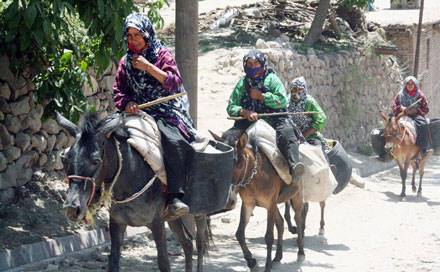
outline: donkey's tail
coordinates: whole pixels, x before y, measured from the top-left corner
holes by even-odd
[[[186,235],[193,240],[196,239],[197,248],[203,252],[203,255],[208,255],[208,251],[209,251],[211,247],[211,242],[213,245],[213,237],[211,227],[211,222],[209,216],[204,215],[196,216],[189,215],[181,217],[183,225],[184,230]]]

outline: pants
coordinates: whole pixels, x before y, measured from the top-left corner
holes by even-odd
[[[168,191],[171,197],[181,197],[185,194],[183,189],[187,179],[188,166],[186,162],[191,161],[192,148],[188,141],[182,136],[178,128],[165,122],[160,119],[156,121],[161,134],[161,141],[164,154],[164,162],[167,175]]]
[[[299,162],[299,143],[304,141],[304,138],[299,130],[289,118],[282,116],[280,117],[270,117],[268,123],[275,129],[276,133],[276,143],[278,148],[288,163],[291,168],[295,163]],[[224,133],[223,132],[223,137],[226,143],[233,146],[240,136],[253,123],[247,120],[240,120],[235,122],[233,127]]]
[[[429,130],[426,118],[422,116],[416,116],[411,118],[415,121],[415,123],[417,134],[416,144],[422,151],[426,151],[428,149],[429,141]]]

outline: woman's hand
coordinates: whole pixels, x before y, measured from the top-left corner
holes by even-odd
[[[135,55],[134,57],[133,55],[132,63],[133,67],[139,70],[141,70],[147,72],[152,64],[145,58],[141,55]]]
[[[250,121],[257,121],[258,119],[258,114],[255,112],[249,110],[243,109],[240,111],[240,115]]]
[[[125,107],[125,112],[129,114],[134,114],[138,113],[139,110],[138,105],[138,104],[132,101],[131,101],[127,103]]]

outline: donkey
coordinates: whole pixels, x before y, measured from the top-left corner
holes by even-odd
[[[265,236],[265,240],[267,248],[267,254],[265,266],[265,271],[271,271],[272,263],[279,262],[282,258],[282,247],[284,227],[284,221],[279,211],[277,204],[287,201],[287,199],[279,199],[278,196],[285,185],[281,178],[276,171],[269,160],[263,152],[259,150],[255,144],[250,147],[248,144],[249,139],[247,134],[243,133],[235,144],[235,159],[233,174],[234,192],[239,194],[242,200],[241,212],[239,225],[235,235],[242,249],[248,267],[252,269],[256,266],[257,262],[248,248],[245,239],[245,230],[253,211],[256,206],[262,207],[267,210],[267,227]],[[302,261],[305,257],[304,251],[303,212],[303,206],[302,197],[297,187],[294,193],[291,197],[295,214],[295,220],[298,227],[298,235],[297,239],[298,249],[298,262]],[[278,235],[276,249],[275,257],[272,261],[272,247],[274,240],[274,225],[276,226]],[[224,135],[220,137],[211,132],[214,138],[231,145],[236,141],[231,141]]]
[[[285,205],[284,218],[286,220],[289,232],[293,234],[297,234],[298,232],[297,227],[292,224],[290,212],[290,208],[293,207],[292,199],[284,203],[286,204]],[[325,233],[325,210],[326,202],[324,201],[320,201],[319,204],[321,213],[320,222],[319,235],[324,235]],[[306,219],[309,207],[309,203],[307,201],[305,204],[304,202],[303,215],[304,220],[303,225],[303,231],[305,231]]]
[[[74,221],[80,221],[85,219],[87,213],[95,207],[100,205],[105,193],[110,194],[112,204],[109,209],[110,223],[111,250],[108,261],[108,271],[119,271],[119,264],[124,233],[127,226],[147,226],[151,230],[156,245],[159,270],[165,272],[171,271],[168,256],[163,215],[166,203],[162,185],[153,171],[140,154],[127,143],[128,133],[121,125],[121,117],[118,113],[100,121],[96,115],[86,115],[80,128],[57,113],[57,119],[60,125],[75,137],[75,142],[62,159],[69,186],[64,206],[68,218]],[[192,272],[192,264],[193,246],[191,236],[184,219],[180,218],[167,223],[176,236],[183,249],[185,257],[185,272]],[[197,271],[203,271],[203,256],[208,248],[208,234],[210,230],[205,215],[199,215],[194,217],[197,228],[196,241],[198,253]]]
[[[398,165],[402,182],[402,188],[400,196],[403,199],[406,195],[406,184],[407,172],[410,164],[412,167],[412,191],[417,193],[419,197],[422,193],[422,179],[423,179],[425,163],[432,154],[432,152],[427,152],[425,156],[422,157],[420,148],[415,143],[415,139],[411,139],[411,135],[408,127],[399,123],[399,119],[404,115],[393,116],[392,113],[388,118],[384,112],[380,112],[381,117],[384,121],[385,126],[384,131],[384,135],[386,144],[386,148],[390,150],[391,155]],[[415,183],[415,175],[418,168],[419,172],[419,185],[417,190]]]

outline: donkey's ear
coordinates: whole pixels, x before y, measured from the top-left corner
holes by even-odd
[[[76,125],[66,118],[61,114],[57,111],[55,111],[56,115],[57,122],[58,122],[60,126],[67,130],[70,135],[76,137],[80,132],[80,130],[77,125]]]
[[[123,118],[121,114],[116,113],[111,115],[110,115],[99,122],[98,129],[98,133],[105,135],[109,135],[116,130],[122,127],[123,123]]]
[[[387,115],[382,111],[379,112],[382,119],[386,122],[388,119]]]
[[[243,149],[245,148],[247,144],[249,139],[247,133],[243,133],[240,137],[236,145],[237,149]]]
[[[396,122],[401,118],[404,116],[405,116],[405,112],[403,111],[399,113],[396,118]]]
[[[218,135],[212,131],[210,130],[208,130],[208,131],[214,139],[220,142],[223,142],[223,139]]]

